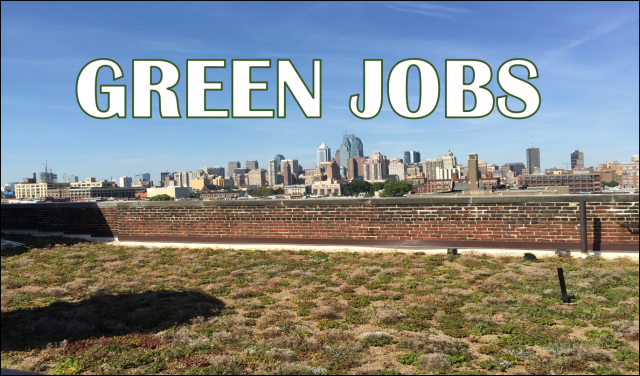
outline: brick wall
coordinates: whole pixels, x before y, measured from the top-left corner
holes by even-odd
[[[2,204],[1,215],[1,229],[32,229],[44,231],[52,231],[65,232],[71,234],[93,234],[97,236],[118,236],[118,209],[115,203],[102,204],[75,202],[68,203],[11,204]]]
[[[199,201],[165,202],[152,202],[25,204],[2,204],[2,228],[67,229],[71,231],[87,231],[117,234],[121,240],[141,241],[238,242],[365,245],[400,245],[415,246],[441,244],[462,246],[466,244],[490,247],[512,247],[525,243],[529,246],[559,247],[566,243],[574,247],[580,243],[580,229],[579,201],[587,200],[588,243],[620,245],[637,250],[639,235],[620,225],[624,222],[638,222],[638,195],[568,195],[562,196],[474,197],[443,197],[313,200]]]

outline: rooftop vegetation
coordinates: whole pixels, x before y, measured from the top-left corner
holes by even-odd
[[[625,259],[551,257],[526,262],[520,257],[494,257],[476,253],[459,255],[408,253],[330,253],[307,251],[240,251],[231,249],[139,248],[84,242],[67,238],[42,238],[2,234],[5,239],[28,243],[35,248],[15,248],[2,250],[2,367],[49,374],[346,374],[638,374],[638,262]],[[572,304],[562,304],[555,268],[563,266]]]

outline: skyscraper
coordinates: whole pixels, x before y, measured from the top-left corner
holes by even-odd
[[[453,153],[449,151],[447,155],[442,157],[443,164],[443,168],[447,169],[451,169],[456,167],[457,165],[457,160]]]
[[[353,180],[363,176],[364,167],[364,163],[367,159],[364,157],[358,157],[354,158],[350,158],[347,163],[347,171],[346,175],[348,180]]]
[[[288,163],[283,163],[282,165],[283,181],[284,186],[288,186],[293,184],[292,179],[291,165]]]
[[[225,170],[223,167],[219,166],[215,166],[213,167],[206,167],[203,169],[208,175],[213,176],[220,176],[224,177],[225,175]]]
[[[359,138],[352,134],[344,134],[342,142],[340,149],[340,154],[339,163],[340,167],[343,167],[345,172],[347,169],[348,159],[358,157],[364,157],[363,147],[363,143]]]
[[[135,181],[138,180],[143,180],[150,181],[150,173],[144,173],[135,175],[134,176],[133,180]]]
[[[353,135],[348,135],[344,134],[342,142],[340,148],[340,162],[339,160],[340,167],[345,167],[347,166],[347,162],[350,157],[351,147],[351,142],[349,136],[353,137]]]
[[[285,159],[284,155],[278,154],[274,157],[274,159],[276,162],[277,166],[277,170],[278,172],[282,172],[281,167],[281,161]]]
[[[256,161],[247,161],[246,164],[246,168],[250,171],[260,168],[258,166],[258,162]]]
[[[73,175],[64,173],[63,176],[63,182],[66,183],[76,183],[80,180],[78,180],[78,176]]]
[[[579,152],[579,150],[575,150],[575,152],[571,153],[571,168],[572,170],[576,168],[584,168],[584,156],[583,152]]]
[[[321,163],[325,162],[329,162],[331,159],[331,151],[329,147],[324,143],[317,149],[317,161],[318,165]]]
[[[234,172],[234,170],[241,167],[241,165],[239,161],[235,161],[237,162],[229,162],[228,164],[228,168],[227,170],[230,177]]]
[[[363,144],[361,140],[357,137],[353,137],[351,141],[351,147],[350,158],[359,157],[360,157],[364,156],[363,149]]]
[[[526,157],[527,169],[528,167],[530,173],[534,173],[533,172],[535,168],[536,167],[540,168],[540,152],[539,148],[537,148],[531,147],[526,150]]]
[[[388,175],[388,165],[386,157],[378,152],[374,152],[374,154],[364,162],[363,169],[363,176],[364,180],[371,181],[379,181],[384,179],[384,176]]]
[[[444,168],[444,164],[443,157],[438,157],[436,158],[431,158],[424,161],[423,166],[423,170],[426,178],[431,180],[436,179],[437,169],[441,169]]]
[[[120,183],[120,187],[131,187],[132,183],[132,178],[127,176],[123,176],[119,178]]]
[[[273,186],[277,184],[277,169],[278,165],[275,159],[273,159],[268,161],[267,167],[267,171],[268,185]]]
[[[191,171],[187,171],[185,172],[181,172],[180,175],[180,185],[183,187],[189,187],[190,183],[190,177]]]
[[[46,183],[50,184],[58,182],[57,181],[57,174],[50,172],[44,171],[46,172],[40,173],[40,183]]]
[[[299,174],[300,172],[298,161],[299,160],[293,159],[283,159],[281,162],[281,169],[287,163],[290,167],[290,173],[293,174]],[[284,170],[281,171],[284,172]]]
[[[405,151],[404,154],[404,163],[419,163],[421,162],[420,157],[420,152],[414,151]]]

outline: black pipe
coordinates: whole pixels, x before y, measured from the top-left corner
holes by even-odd
[[[585,253],[588,251],[587,238],[586,215],[586,201],[579,201],[580,215],[580,230],[581,248],[581,252]]]
[[[561,289],[562,299],[564,303],[569,303],[569,299],[566,288],[563,271],[563,268],[557,268],[558,276],[560,284]]]

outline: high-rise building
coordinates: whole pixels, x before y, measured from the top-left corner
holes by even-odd
[[[383,180],[384,176],[388,175],[388,165],[386,157],[378,152],[374,152],[374,154],[364,162],[364,166],[363,176],[364,180],[371,181],[376,181]]]
[[[347,162],[350,157],[351,147],[351,142],[349,138],[349,136],[354,136],[352,135],[348,135],[344,134],[342,142],[340,148],[340,165],[341,167],[345,167],[347,166]]]
[[[175,172],[171,173],[171,181],[172,179],[174,185],[179,187],[180,185],[181,187],[180,181],[181,183],[181,173],[179,172]]]
[[[234,172],[234,170],[241,167],[241,165],[239,161],[234,161],[236,162],[229,162],[228,164],[228,168],[227,170],[230,177]]]
[[[347,165],[348,159],[358,157],[364,157],[363,147],[363,143],[359,138],[352,134],[344,134],[342,142],[340,149],[339,162],[340,167],[344,167],[346,172],[348,170]]]
[[[235,175],[243,174],[246,174],[249,170],[246,168],[237,168],[232,171]]]
[[[203,170],[198,170],[194,172],[191,172],[189,178],[190,180],[199,179],[203,179],[205,176],[205,171]]]
[[[578,150],[575,150],[575,152],[571,153],[571,168],[572,170],[578,168],[584,168],[584,154]]]
[[[190,177],[191,171],[187,171],[185,172],[181,172],[180,175],[180,186],[185,187],[189,187],[190,185]]]
[[[275,159],[273,159],[268,161],[267,167],[267,171],[268,185],[273,186],[277,184],[277,176],[278,165]]]
[[[288,163],[282,163],[282,167],[281,165],[283,176],[283,182],[284,186],[292,185],[293,183],[291,168],[291,165]]]
[[[478,169],[481,175],[486,174],[487,170],[487,164],[485,161],[481,160],[479,161],[478,162]]]
[[[150,181],[150,173],[144,173],[140,174],[134,175],[134,179],[132,180],[141,180]]]
[[[354,136],[351,141],[351,145],[350,158],[360,157],[364,156],[363,148],[363,144],[361,140],[357,137]]]
[[[50,184],[57,183],[57,174],[50,172],[45,171],[45,172],[40,173],[40,183],[45,183]]]
[[[347,169],[346,176],[348,180],[352,180],[363,177],[364,166],[364,162],[368,159],[365,157],[357,157],[348,159],[347,164]]]
[[[246,167],[249,171],[254,170],[259,168],[258,166],[258,162],[256,161],[247,161],[246,163]]]
[[[531,147],[526,150],[526,158],[527,168],[528,168],[531,173],[535,167],[541,168],[540,167],[540,152],[539,148],[537,148]]]
[[[281,161],[286,159],[285,158],[283,155],[279,154],[277,154],[274,158],[278,167],[278,170],[281,171]]]
[[[633,157],[632,155],[631,161],[632,163],[636,163],[640,162],[640,156],[638,155],[634,155]]]
[[[168,180],[173,180],[173,173],[169,172],[161,172],[160,177],[160,181],[163,182],[167,181]]]
[[[431,158],[427,159],[423,162],[423,170],[426,179],[431,180],[436,179],[436,169],[439,168],[441,169],[444,168],[444,164],[443,157],[439,157],[435,158]]]
[[[514,172],[514,176],[518,176],[522,175],[522,172],[525,167],[525,166],[522,162],[519,162],[515,163],[505,163],[502,168],[506,168],[506,171],[512,171]]]
[[[414,151],[405,151],[404,154],[404,163],[419,163],[421,162],[420,157],[420,152]]]
[[[79,181],[78,176],[73,175],[64,173],[63,176],[63,182],[66,183],[76,183]]]
[[[224,167],[219,166],[215,166],[213,167],[206,167],[203,169],[207,175],[212,176],[220,176],[224,177],[225,175],[225,171]]]
[[[406,172],[406,164],[399,160],[400,159],[394,158],[396,159],[392,159],[389,165],[389,175],[394,175],[398,176],[398,180],[404,180]]]
[[[319,163],[327,162],[331,161],[331,150],[324,142],[317,150],[317,162],[319,166],[321,164]]]
[[[266,175],[266,171],[263,169],[255,169],[250,171],[247,175],[248,179],[248,185],[256,185],[259,187],[265,186],[267,182]]]
[[[451,151],[449,151],[446,156],[442,157],[443,164],[443,168],[448,169],[452,169],[458,166],[456,157],[455,157]]]
[[[285,164],[289,164],[291,168],[290,171],[291,174],[299,174],[300,172],[300,168],[298,162],[298,160],[294,159],[287,159],[281,161],[281,166],[283,166]]]
[[[132,178],[127,176],[123,176],[119,178],[119,181],[120,187],[131,187],[132,185]]]
[[[336,160],[332,158],[330,162],[326,162],[328,163],[326,170],[325,168],[325,172],[328,181],[334,180],[338,180],[341,178],[340,169],[340,168]]]

